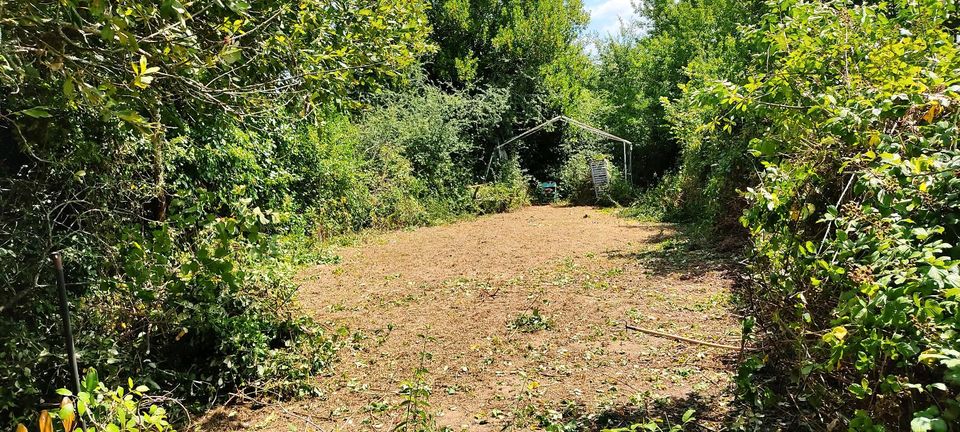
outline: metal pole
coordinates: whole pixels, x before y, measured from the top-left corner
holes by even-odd
[[[627,176],[629,175],[627,169],[627,143],[620,143],[623,147],[623,179],[627,181]]]
[[[51,256],[57,275],[57,282],[59,291],[60,311],[62,319],[62,329],[71,370],[72,375],[78,394],[81,390],[80,381],[73,337],[70,318],[69,306],[66,292],[64,271],[61,257],[59,252],[53,252]]]
[[[488,161],[487,168],[484,177],[484,181],[485,183],[489,182],[490,171],[491,171],[492,166],[492,162],[494,158],[497,154],[500,147],[500,145],[499,145],[494,148],[494,149]]]

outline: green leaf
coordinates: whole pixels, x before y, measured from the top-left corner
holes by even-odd
[[[848,391],[854,395],[858,399],[864,399],[870,392],[869,388],[864,387],[862,384],[855,383],[848,386]]]
[[[22,114],[34,118],[49,118],[53,116],[47,111],[49,107],[41,106],[31,108],[27,109],[17,112],[17,114]]]
[[[848,333],[848,332],[844,326],[837,326],[823,336],[823,340],[829,342],[833,342],[840,343],[844,340]]]
[[[931,419],[923,417],[919,417],[911,420],[911,432],[926,432],[932,430]]]
[[[146,125],[147,123],[146,119],[136,112],[131,110],[123,110],[114,112],[114,116],[115,115],[122,120],[135,125],[140,126]]]
[[[230,3],[229,8],[237,13],[244,13],[250,8],[250,4],[248,2],[241,0],[235,1]]]
[[[98,374],[96,370],[92,368],[89,368],[85,376],[83,386],[87,394],[94,394],[99,384]]]
[[[75,98],[76,92],[75,85],[73,79],[69,78],[64,81],[63,88],[63,92],[64,96],[67,100],[72,102]]]
[[[226,64],[230,64],[234,63],[242,58],[242,54],[241,50],[235,47],[230,47],[223,50],[220,55],[221,60]]]
[[[938,418],[916,417],[911,422],[911,432],[947,432],[948,430],[946,422],[942,419]]]

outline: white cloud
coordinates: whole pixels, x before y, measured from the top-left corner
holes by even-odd
[[[589,10],[591,17],[589,29],[597,33],[601,36],[618,33],[620,26],[620,18],[628,23],[634,12],[631,0],[601,0],[597,1],[588,1],[585,7]]]

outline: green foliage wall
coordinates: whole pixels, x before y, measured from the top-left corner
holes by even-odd
[[[299,265],[320,258],[308,245],[326,237],[368,227],[386,228],[429,223],[474,210],[465,186],[473,180],[470,160],[483,150],[474,142],[502,118],[505,91],[445,92],[411,73],[420,57],[432,49],[427,42],[426,4],[418,2],[205,2],[15,2],[0,7],[0,86],[5,95],[0,105],[0,264],[6,269],[0,276],[0,424],[27,414],[68,382],[54,306],[55,290],[47,255],[55,250],[64,254],[82,369],[96,366],[107,386],[134,375],[152,388],[171,389],[190,406],[220,401],[226,389],[240,388],[273,396],[296,396],[312,392],[314,377],[331,367],[346,329],[325,330],[296,313],[291,275]]]
[[[434,31],[431,37],[439,49],[427,59],[425,67],[431,79],[447,82],[455,87],[471,91],[489,86],[509,91],[508,110],[503,113],[501,121],[483,137],[488,152],[505,140],[560,113],[596,124],[604,105],[592,87],[596,68],[585,54],[580,35],[589,17],[580,0],[503,1],[499,0],[435,0],[428,14]],[[554,178],[562,162],[572,154],[559,145],[577,142],[586,136],[574,131],[549,130],[518,142],[522,165],[540,179]],[[485,170],[485,158],[478,156],[476,170]]]
[[[679,164],[642,197],[640,205],[652,216],[709,223],[717,235],[731,234],[737,216],[751,241],[748,264],[752,280],[743,299],[754,314],[745,321],[745,330],[763,346],[763,353],[744,361],[737,381],[745,407],[738,424],[745,429],[817,429],[946,431],[960,420],[958,368],[958,252],[957,107],[960,76],[957,47],[957,6],[955,1],[813,2],[791,0],[741,6],[725,1],[651,3],[642,11],[653,24],[650,34],[605,46],[602,69],[637,72],[601,83],[616,107],[610,123],[651,133],[669,132],[667,140],[647,135],[652,144],[674,141]],[[675,91],[660,85],[680,83]]]
[[[742,218],[754,241],[756,270],[764,290],[760,295],[772,330],[788,336],[782,345],[788,357],[773,360],[793,362],[797,388],[816,409],[841,409],[853,429],[869,430],[872,424],[911,424],[913,430],[942,430],[960,417],[958,343],[957,286],[960,282],[957,223],[958,150],[956,145],[960,75],[954,2],[927,1],[860,4],[839,1],[775,4],[756,34],[767,48],[766,57],[741,84],[717,82],[713,92],[727,108],[756,116],[768,125],[765,133],[752,141],[750,150],[764,165],[759,184],[746,192],[751,205]],[[727,121],[740,122],[740,115],[730,115]]]
[[[507,109],[507,93],[501,90],[481,90],[472,95],[466,92],[444,92],[440,88],[421,83],[408,92],[382,94],[379,107],[368,112],[362,118],[357,138],[365,153],[382,162],[371,188],[377,196],[373,225],[383,227],[395,227],[447,219],[456,214],[471,210],[473,203],[467,187],[478,177],[473,169],[475,160],[483,157],[482,138],[498,125]]]
[[[748,18],[742,27],[731,28],[708,55],[700,55],[687,62],[688,79],[679,95],[663,102],[665,116],[682,148],[681,167],[655,190],[674,199],[674,209],[705,209],[719,231],[742,208],[742,222],[752,241],[750,267],[754,280],[746,299],[756,315],[744,323],[766,349],[742,365],[739,381],[742,399],[750,403],[741,419],[745,428],[771,427],[759,412],[788,411],[786,428],[825,428],[834,421],[853,430],[945,430],[959,420],[957,285],[960,281],[957,259],[957,104],[960,67],[957,62],[956,2],[929,1],[868,3],[787,1],[767,3],[765,15]],[[732,212],[721,209],[741,189],[747,201]]]

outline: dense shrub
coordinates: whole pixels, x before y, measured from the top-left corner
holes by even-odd
[[[363,114],[357,138],[364,150],[375,162],[374,196],[376,201],[374,225],[385,227],[428,223],[449,218],[472,209],[471,193],[467,187],[475,178],[473,158],[483,151],[476,146],[492,128],[499,124],[507,106],[507,93],[502,90],[490,89],[470,94],[466,92],[446,92],[437,87],[421,82],[409,91],[384,93],[378,100],[379,107]]]
[[[173,388],[188,402],[209,402],[224,397],[223,390],[239,388],[272,396],[298,396],[312,391],[314,377],[332,365],[341,335],[323,330],[298,314],[293,306],[296,287],[289,279],[297,266],[324,257],[309,246],[321,239],[364,228],[392,228],[433,223],[476,210],[469,189],[477,135],[499,122],[506,95],[501,91],[447,93],[416,80],[405,89],[383,94],[357,121],[332,109],[294,123],[281,118],[252,119],[242,125],[225,118],[194,126],[186,125],[164,144],[162,157],[150,151],[155,142],[133,131],[108,127],[61,129],[77,147],[94,149],[96,140],[129,143],[113,151],[93,151],[47,163],[14,146],[4,161],[0,227],[4,235],[0,261],[14,271],[3,274],[8,287],[35,282],[37,289],[21,291],[3,306],[0,364],[0,401],[5,420],[27,412],[39,399],[49,397],[66,379],[58,327],[50,319],[56,310],[52,303],[52,275],[45,263],[50,250],[63,252],[73,300],[81,368],[96,366],[106,383],[128,375],[140,376],[152,387]],[[503,211],[524,204],[525,191],[517,188],[522,176],[492,186],[509,204],[484,211]],[[157,197],[156,177],[162,178],[164,192]],[[61,148],[43,148],[44,155],[57,155]]]
[[[327,131],[317,106],[354,107],[362,100],[357,93],[399,84],[402,71],[428,50],[424,3],[347,1],[331,8],[329,2],[168,2],[119,1],[9,1],[0,9],[0,64],[0,201],[0,347],[0,424],[29,413],[68,381],[54,303],[55,285],[48,259],[53,250],[63,254],[70,301],[73,305],[80,368],[99,367],[101,380],[112,387],[124,376],[139,376],[149,387],[164,387],[190,403],[218,400],[239,386],[287,396],[309,391],[311,378],[330,364],[337,338],[297,315],[290,305],[292,260],[278,249],[275,240],[321,227],[339,231],[369,224],[369,208],[331,203],[369,202],[360,181],[341,163],[365,160],[319,136]],[[319,223],[312,220],[321,212],[334,213]],[[329,165],[339,168],[337,177],[325,175]]]
[[[520,167],[519,158],[515,156],[502,163],[498,169],[493,182],[474,186],[476,190],[474,194],[474,204],[480,213],[494,213],[511,211],[530,204],[531,200],[530,189],[531,178],[525,174]]]
[[[731,223],[738,214],[753,243],[749,262],[754,281],[743,302],[756,314],[756,335],[767,349],[743,363],[738,380],[743,400],[754,410],[789,410],[782,425],[769,416],[744,411],[742,428],[883,429],[946,430],[960,419],[958,340],[958,199],[957,101],[960,82],[955,1],[821,2],[767,2],[760,17],[754,2],[743,7],[728,1],[653,3],[644,11],[655,27],[634,53],[613,43],[604,59],[613,68],[629,68],[631,58],[643,74],[617,81],[610,88],[620,100],[630,100],[629,83],[643,81],[645,63],[659,60],[644,54],[646,48],[687,56],[679,94],[663,99],[663,115],[680,147],[679,166],[643,194],[635,213],[676,221],[709,222],[717,235],[737,232]],[[702,18],[717,25],[691,30],[688,21]],[[637,100],[649,99],[649,92],[641,89]],[[745,321],[746,330],[754,328],[753,316]],[[690,38],[705,31],[709,38]],[[661,118],[654,109],[643,113]]]
[[[853,430],[912,427],[914,431],[943,430],[960,418],[960,348],[957,287],[960,282],[958,238],[960,151],[957,146],[960,63],[956,41],[956,2],[905,1],[863,4],[848,1],[798,2],[775,3],[755,34],[760,51],[749,77],[738,84],[717,80],[708,91],[712,99],[730,111],[719,122],[733,128],[756,121],[766,127],[750,143],[750,152],[764,164],[757,185],[747,190],[749,206],[742,219],[754,243],[752,265],[758,286],[755,299],[763,330],[769,331],[770,357],[745,364],[745,374],[765,365],[778,373],[804,415],[796,422],[814,425],[834,420],[813,413],[834,412]],[[742,382],[760,406],[776,406],[784,393]]]

